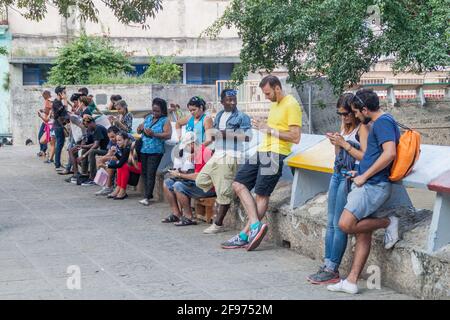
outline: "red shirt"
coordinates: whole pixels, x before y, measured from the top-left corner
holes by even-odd
[[[212,151],[203,145],[199,147],[195,147],[194,157],[195,173],[199,173],[209,160],[212,156]],[[199,148],[201,148],[201,149],[201,153],[196,151],[200,151]]]

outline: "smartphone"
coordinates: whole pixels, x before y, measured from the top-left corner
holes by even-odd
[[[349,171],[345,170],[341,170],[341,173],[345,176],[353,178],[353,174]]]

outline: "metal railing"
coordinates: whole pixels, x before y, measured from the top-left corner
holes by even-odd
[[[250,116],[266,118],[268,114],[270,107],[270,102],[266,100],[259,86],[260,80],[247,80],[237,88],[237,94],[238,106],[240,110],[246,113]],[[215,113],[223,109],[220,102],[220,95],[223,90],[227,88],[231,88],[233,86],[233,82],[221,80],[216,82],[216,101],[214,107]]]

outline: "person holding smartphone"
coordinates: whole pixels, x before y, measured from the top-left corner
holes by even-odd
[[[340,281],[339,271],[338,270],[347,246],[347,235],[339,227],[339,221],[345,205],[347,201],[347,196],[350,190],[351,180],[360,160],[362,160],[367,144],[368,128],[357,119],[351,109],[351,102],[354,94],[348,93],[341,96],[337,103],[337,114],[340,118],[341,122],[341,128],[340,133],[327,133],[327,137],[335,147],[336,159],[335,157],[334,173],[331,179],[328,192],[328,220],[325,241],[325,249],[324,262],[317,272],[307,277],[308,281],[313,284],[327,284],[336,283]]]
[[[63,169],[61,165],[61,153],[63,149],[65,141],[64,127],[68,120],[69,115],[67,110],[68,106],[67,96],[66,91],[66,87],[59,86],[55,88],[55,94],[57,95],[52,105],[52,109],[54,118],[53,128],[56,140],[55,153],[55,167],[57,171]]]

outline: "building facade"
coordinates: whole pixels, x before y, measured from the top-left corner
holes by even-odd
[[[79,15],[75,9],[68,18],[61,17],[56,8],[48,5],[48,12],[45,18],[38,22],[25,19],[17,9],[12,10],[0,9],[0,46],[9,48],[9,56],[0,57],[0,90],[0,136],[10,135],[14,115],[20,115],[22,110],[11,110],[11,92],[18,87],[45,84],[48,72],[55,61],[59,49],[84,32],[89,35],[109,37],[115,46],[125,51],[136,68],[136,74],[144,73],[150,56],[174,56],[174,62],[182,66],[184,84],[205,85],[217,85],[218,92],[221,81],[229,80],[235,64],[239,63],[239,55],[242,43],[234,29],[225,29],[215,40],[200,36],[203,31],[222,15],[231,0],[164,0],[163,5],[164,9],[156,15],[156,19],[148,19],[149,29],[144,29],[139,25],[122,25],[101,0],[93,0],[99,10],[97,23],[80,21]],[[373,66],[370,72],[364,74],[361,80],[361,84],[411,83],[448,82],[448,71],[428,73],[420,75],[408,74],[393,74],[390,61],[388,59]],[[262,102],[258,95],[245,93],[248,108],[253,108],[255,103],[258,107]],[[264,73],[249,75],[249,80],[258,81]],[[280,76],[287,76],[286,71],[282,67],[274,73]],[[251,83],[250,90],[258,90],[257,85]],[[404,93],[407,97],[416,94],[412,91]],[[438,95],[443,96],[445,91],[441,90]],[[29,106],[36,110],[40,106]]]

